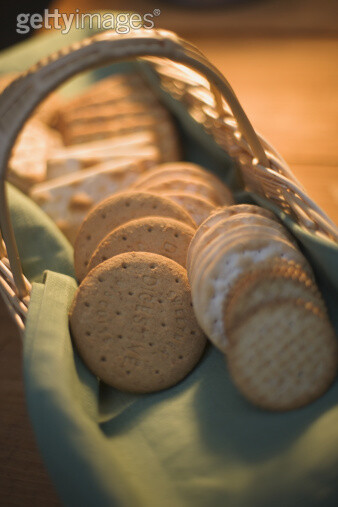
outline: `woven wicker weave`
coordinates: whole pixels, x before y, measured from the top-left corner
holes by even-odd
[[[247,189],[267,198],[295,220],[304,229],[334,241],[338,241],[338,232],[336,226],[306,194],[300,183],[296,180],[286,163],[271,145],[255,132],[229,84],[216,68],[208,61],[198,49],[170,32],[159,30],[139,30],[125,35],[117,35],[113,32],[105,32],[64,49],[41,61],[13,81],[3,92],[0,97],[0,225],[4,242],[0,239],[0,291],[20,329],[24,330],[31,286],[23,275],[9,214],[5,188],[7,166],[12,147],[20,130],[35,108],[48,94],[68,79],[81,72],[100,65],[133,58],[143,58],[154,67],[159,77],[162,88],[183,104],[193,119],[200,124],[235,161],[240,169]]]

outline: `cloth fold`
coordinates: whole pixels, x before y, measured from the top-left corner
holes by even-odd
[[[268,413],[253,407],[243,399],[230,381],[224,359],[219,351],[209,346],[200,364],[182,383],[168,390],[148,395],[131,395],[100,384],[82,363],[73,348],[68,326],[68,311],[76,286],[72,278],[48,271],[44,284],[34,284],[24,343],[24,374],[27,404],[39,447],[49,472],[65,505],[112,506],[213,506],[264,507],[335,506],[338,498],[338,382],[321,398],[305,408],[287,413]]]

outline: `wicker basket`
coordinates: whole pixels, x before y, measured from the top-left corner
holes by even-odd
[[[185,106],[191,117],[204,128],[234,161],[240,169],[246,189],[267,199],[279,207],[305,230],[334,242],[338,239],[337,227],[307,195],[282,158],[253,128],[228,82],[197,48],[185,41],[180,39],[173,33],[162,30],[139,30],[125,35],[117,35],[112,32],[105,32],[64,49],[41,61],[21,75],[6,88],[0,97],[0,163],[1,171],[0,194],[0,223],[3,240],[0,237],[0,291],[20,330],[24,331],[30,296],[31,286],[23,274],[10,218],[5,188],[7,164],[17,135],[32,112],[47,95],[67,80],[80,72],[109,63],[136,58],[146,60],[156,71],[162,88]]]

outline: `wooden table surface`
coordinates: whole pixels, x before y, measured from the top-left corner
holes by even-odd
[[[202,12],[174,7],[167,2],[143,1],[141,12],[152,12],[152,8],[161,8],[161,13],[156,26],[172,29],[194,42],[225,75],[230,81],[254,126],[262,134],[280,151],[312,198],[337,222],[338,218],[338,147],[337,136],[338,114],[338,31],[335,0],[276,0],[272,1],[264,0],[216,11],[210,10]],[[22,359],[20,339],[1,300],[0,303],[0,488],[0,506],[55,506],[60,504],[37,450],[25,407],[22,373]],[[81,3],[81,11],[118,8],[126,9],[125,2],[87,0]],[[74,11],[78,6],[73,0],[60,0],[51,7],[65,13]],[[140,11],[139,2],[129,1],[127,8]]]

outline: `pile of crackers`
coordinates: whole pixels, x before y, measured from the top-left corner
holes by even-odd
[[[55,93],[46,100],[27,123],[18,138],[9,163],[9,180],[33,199],[53,220],[72,244],[79,228],[89,210],[105,197],[127,188],[146,170],[160,163],[173,161],[181,159],[181,150],[175,124],[172,117],[141,74],[137,70],[114,75],[95,83],[83,93],[67,101]],[[4,87],[16,76],[8,74],[0,82],[0,88]]]
[[[289,410],[308,404],[326,391],[336,377],[338,361],[337,340],[311,268],[293,238],[271,212],[254,205],[235,205],[214,211],[198,229],[189,247],[187,265],[195,313],[199,323],[213,344],[225,354],[230,374],[235,384],[245,397],[262,408],[273,410]]]
[[[141,175],[129,191],[118,193],[104,200],[91,210],[81,226],[74,245],[74,262],[77,279],[81,282],[70,311],[70,323],[73,339],[81,356],[91,371],[108,384],[122,390],[142,393],[155,391],[173,386],[182,379],[194,368],[201,357],[206,344],[206,336],[197,322],[192,303],[186,268],[187,252],[197,227],[216,207],[233,203],[232,193],[220,180],[198,165],[182,162],[164,164]]]
[[[218,178],[199,166],[184,161],[161,165],[142,174],[127,192],[122,192],[103,201],[90,212],[82,224],[75,242],[75,271],[80,284],[70,312],[70,325],[76,347],[89,368],[103,381],[121,390],[145,393],[171,387],[184,378],[198,364],[205,346],[205,336],[225,355],[230,375],[235,385],[247,400],[264,409],[281,411],[298,408],[316,399],[328,389],[336,376],[338,364],[337,341],[311,267],[299,249],[295,239],[270,211],[254,205],[236,205],[229,189]]]

